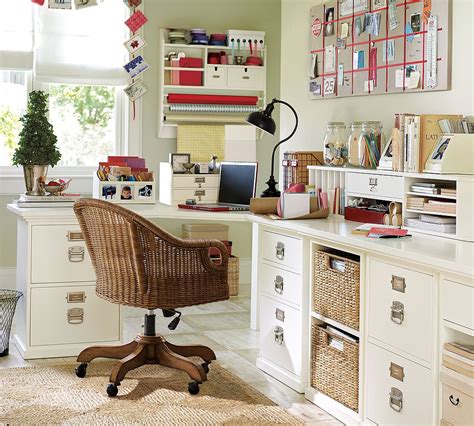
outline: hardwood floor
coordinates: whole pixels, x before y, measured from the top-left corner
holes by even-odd
[[[255,366],[258,350],[258,333],[249,329],[249,286],[242,286],[239,296],[226,301],[200,306],[182,309],[182,315],[180,323],[175,331],[168,330],[167,325],[171,319],[163,317],[157,312],[157,332],[162,333],[171,344],[182,345],[200,344],[208,346],[216,352],[217,362],[264,394],[273,401],[310,425],[325,426],[340,425],[340,423],[323,410],[305,400],[304,395],[299,394],[277,380],[264,373]],[[46,365],[70,362],[76,358],[41,359],[24,361],[13,344],[10,347],[10,355],[4,358],[0,358],[0,369],[33,365]],[[124,311],[124,342],[131,341],[140,330],[143,323],[144,310],[126,307]]]

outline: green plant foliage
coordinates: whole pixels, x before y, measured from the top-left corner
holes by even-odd
[[[71,105],[74,109],[74,113],[78,121],[84,130],[94,126],[106,127],[113,114],[113,110],[115,102],[115,89],[104,86],[81,86],[60,85],[52,87],[51,94],[57,105],[64,107]]]
[[[6,108],[2,108],[0,111],[0,137],[3,137],[5,145],[10,149],[13,149],[16,144],[20,129],[19,117]]]
[[[49,165],[54,167],[62,157],[57,147],[57,138],[53,131],[53,127],[48,120],[48,95],[41,91],[34,91],[30,93],[28,102],[27,113],[20,118],[23,125],[20,135],[18,146],[13,156],[13,165]]]

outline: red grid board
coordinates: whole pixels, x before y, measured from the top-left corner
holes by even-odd
[[[354,95],[354,74],[362,72],[368,72],[368,80],[372,80],[369,77],[374,71],[377,76],[377,70],[385,69],[385,93],[390,93],[389,86],[389,69],[403,67],[403,71],[410,65],[422,65],[422,69],[420,73],[421,82],[420,86],[423,91],[425,88],[425,65],[427,61],[425,58],[426,36],[427,32],[425,20],[421,20],[422,30],[420,31],[407,34],[405,28],[407,20],[407,6],[411,4],[423,3],[423,0],[407,0],[396,4],[397,8],[404,7],[403,22],[398,23],[403,26],[403,34],[393,35],[389,36],[389,31],[388,12],[389,6],[372,9],[372,0],[367,0],[368,4],[368,10],[360,12],[354,12],[348,16],[340,17],[327,21],[323,18],[321,31],[322,39],[322,48],[311,50],[310,53],[320,53],[325,52],[326,46],[326,42],[325,29],[328,24],[332,23],[336,24],[335,34],[337,39],[339,32],[339,22],[352,20],[352,30],[349,36],[346,40],[351,40],[353,43],[346,43],[346,49],[351,48],[351,69],[343,71],[344,75],[351,74],[351,95]],[[368,46],[368,54],[367,63],[370,63],[370,53],[372,48],[376,47],[378,42],[380,49],[383,42],[387,43],[390,40],[403,39],[403,62],[388,63],[388,49],[386,49],[385,65],[377,65],[374,67],[366,67],[358,69],[353,68],[354,47],[359,46]],[[355,42],[355,18],[359,16],[363,16],[367,13],[386,11],[385,16],[385,37],[373,37],[369,34],[367,41],[363,41]],[[407,60],[407,55],[406,51],[407,43],[407,38],[418,35],[422,35],[422,60],[411,61]],[[324,85],[325,77],[337,77],[338,72],[337,69],[338,64],[339,48],[336,47],[335,55],[336,71],[327,73],[325,71],[325,54],[322,55],[322,73],[318,73],[318,79],[321,78],[321,97],[325,98]],[[328,6],[337,10],[336,16],[340,14],[339,7],[339,1],[337,4],[332,3]],[[405,86],[406,75],[404,71],[402,92],[408,90]],[[325,3],[323,6],[323,17],[326,18],[326,8],[328,7]],[[338,97],[338,84],[336,83],[334,96]],[[438,34],[443,32],[442,26],[438,26]],[[438,63],[444,59],[437,57]],[[367,94],[371,93],[370,89]]]

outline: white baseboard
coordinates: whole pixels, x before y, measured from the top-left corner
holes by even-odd
[[[12,267],[0,267],[0,288],[7,289],[15,289],[16,285],[16,268]],[[240,284],[249,284],[251,281],[251,258],[239,258],[240,271],[239,280]]]
[[[0,268],[0,288],[5,289],[15,289],[16,287],[16,268],[12,267],[2,267],[4,268]]]

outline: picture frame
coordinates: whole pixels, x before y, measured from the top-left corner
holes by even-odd
[[[172,166],[173,173],[178,174],[184,174],[186,171],[183,166],[182,164],[191,162],[191,155],[188,153],[170,153],[169,160]]]
[[[131,183],[127,182],[125,183],[120,185],[120,200],[123,201],[133,201],[135,197],[134,190],[134,185],[130,185],[130,184]]]
[[[100,196],[101,199],[106,200],[113,200],[117,199],[117,185],[112,183],[107,183],[107,185],[102,186]]]
[[[138,199],[148,199],[152,197],[153,195],[153,184],[147,183],[143,183],[145,184],[139,184],[138,187]]]

